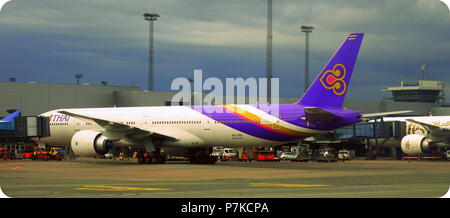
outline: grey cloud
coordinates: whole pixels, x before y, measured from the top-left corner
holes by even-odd
[[[156,88],[167,89],[174,77],[189,73],[195,68],[201,67],[212,76],[243,75],[259,77],[264,75],[265,59],[266,0],[152,0],[148,1],[88,0],[69,1],[65,0],[13,0],[0,12],[0,46],[9,48],[0,52],[0,57],[8,57],[11,66],[0,66],[0,71],[16,72],[21,70],[45,72],[43,80],[67,78],[60,75],[82,70],[96,72],[98,78],[107,76],[118,83],[123,80],[127,85],[129,78],[123,78],[121,72],[127,72],[133,80],[145,81],[148,43],[148,27],[141,14],[147,12],[158,12],[161,16],[155,26],[158,77],[162,82]],[[298,93],[293,94],[288,87],[298,87],[302,82],[304,38],[298,27],[304,23],[316,26],[311,39],[312,54],[311,73],[319,71],[349,32],[367,32],[352,84],[355,97],[368,96],[379,99],[382,93],[373,91],[365,91],[364,85],[383,88],[387,83],[395,83],[404,78],[405,72],[416,73],[422,62],[426,62],[432,71],[448,83],[450,79],[448,75],[450,50],[450,14],[445,6],[437,0],[330,0],[316,1],[278,0],[274,3],[274,72],[285,82],[281,94],[288,97],[295,97]],[[23,61],[19,54],[27,54],[29,67],[13,65]],[[39,51],[33,48],[33,43],[39,43]],[[17,55],[7,55],[5,51],[14,51]],[[41,59],[42,53],[46,53],[48,61]],[[19,35],[23,42],[15,40]],[[143,81],[140,86],[145,87]]]

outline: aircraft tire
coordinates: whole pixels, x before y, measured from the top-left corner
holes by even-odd
[[[139,156],[138,159],[138,164],[144,164],[145,162],[145,158],[141,156]]]
[[[152,164],[156,164],[157,162],[156,157],[154,156],[150,156],[149,159],[149,163]]]
[[[164,156],[160,156],[156,158],[156,164],[164,164],[166,162],[166,158]]]
[[[217,162],[217,158],[216,157],[206,156],[196,156],[198,157],[190,158],[190,163],[195,164],[215,164]]]
[[[154,156],[147,156],[145,159],[145,163],[148,164],[155,164],[156,163],[155,158]]]

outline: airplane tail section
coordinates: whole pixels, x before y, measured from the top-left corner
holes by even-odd
[[[295,104],[300,104],[304,106],[319,107],[342,108],[349,85],[354,66],[361,46],[364,35],[364,33],[351,33],[346,39],[341,46],[312,83],[307,91],[300,100]]]
[[[12,121],[15,117],[19,115],[21,112],[20,110],[16,110],[16,111],[12,113],[6,117],[1,120],[0,121],[1,122],[8,122]]]

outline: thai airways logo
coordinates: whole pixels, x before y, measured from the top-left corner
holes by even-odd
[[[334,65],[333,69],[324,72],[320,79],[320,81],[325,89],[332,89],[335,95],[342,95],[346,92],[347,88],[347,84],[346,84],[345,80],[344,80],[347,74],[345,66],[342,64],[338,64]]]

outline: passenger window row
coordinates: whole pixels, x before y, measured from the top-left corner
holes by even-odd
[[[127,122],[121,121],[123,122],[119,122],[117,123],[128,125],[136,124],[136,122],[133,122],[129,121],[131,122]]]
[[[68,125],[68,123],[50,123],[50,126],[59,126]]]
[[[250,121],[240,120],[231,120],[227,121],[215,121],[215,123],[251,123]],[[259,124],[259,121],[258,122]]]
[[[152,124],[199,124],[202,122],[200,121],[152,121]]]

